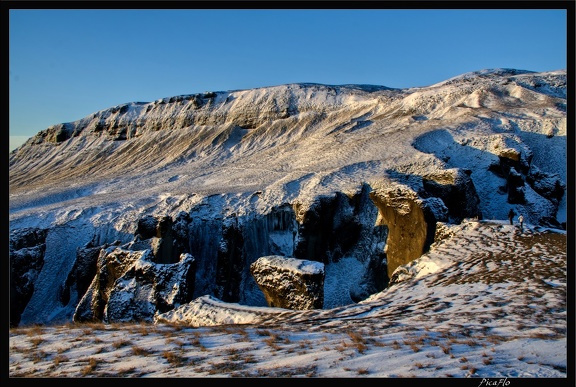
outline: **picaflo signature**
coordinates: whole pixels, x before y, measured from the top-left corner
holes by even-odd
[[[509,385],[510,383],[511,382],[506,379],[508,378],[493,379],[489,379],[483,378],[480,383],[478,387],[505,387]]]

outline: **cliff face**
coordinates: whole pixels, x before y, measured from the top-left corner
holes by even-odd
[[[387,265],[387,273],[389,278],[397,267],[408,263],[422,255],[431,244],[430,237],[434,237],[436,220],[433,216],[425,216],[429,214],[425,210],[422,202],[412,191],[399,189],[374,194],[373,198],[379,210],[379,218],[376,224],[387,225],[390,231],[387,239],[385,252],[388,258]]]
[[[204,93],[166,98],[149,103],[129,103],[98,112],[79,120],[46,128],[10,155],[10,234],[11,284],[16,298],[11,303],[14,324],[70,320],[98,270],[98,255],[111,246],[132,245],[135,251],[149,251],[156,265],[177,265],[182,254],[192,255],[194,275],[182,276],[186,291],[173,302],[149,303],[173,307],[208,294],[227,302],[265,306],[267,301],[250,273],[250,265],[260,257],[274,255],[324,263],[324,309],[357,302],[385,288],[395,269],[426,252],[439,234],[437,224],[457,224],[467,218],[505,219],[510,208],[524,215],[526,222],[561,228],[566,219],[566,72],[537,73],[500,69],[467,74],[429,87],[398,90],[379,86],[296,84],[249,90]],[[43,236],[35,242],[25,242],[30,234]],[[27,284],[14,279],[26,272]]]

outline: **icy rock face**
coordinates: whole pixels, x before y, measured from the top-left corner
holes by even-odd
[[[227,216],[209,216],[202,213],[206,209],[203,205],[190,212],[188,216],[180,216],[176,224],[178,229],[177,235],[186,235],[186,245],[183,250],[190,253],[196,258],[197,276],[195,284],[194,297],[199,297],[208,294],[226,302],[237,302],[248,305],[264,306],[266,303],[264,297],[250,274],[249,265],[260,257],[273,254],[289,256],[293,254],[298,227],[292,207],[286,204],[274,207],[267,214],[261,215],[250,214],[246,216],[234,214]]]
[[[311,309],[323,309],[324,264],[317,262],[279,256],[265,256],[251,264],[250,269],[258,285],[265,295],[269,307],[278,307],[288,309],[304,310]]]
[[[198,274],[194,293],[196,298],[208,293],[225,302],[236,302],[247,305],[262,306],[268,304],[250,272],[250,265],[262,256],[276,255],[321,262],[331,267],[338,277],[330,278],[329,284],[334,284],[325,289],[325,300],[330,305],[341,305],[358,301],[377,291],[384,289],[387,281],[385,255],[383,251],[387,233],[386,226],[375,225],[378,210],[369,198],[370,187],[365,185],[357,192],[349,196],[342,193],[318,198],[306,208],[301,203],[285,204],[274,207],[266,214],[259,216],[252,214],[246,216],[204,217],[192,210],[187,226],[183,226],[187,231],[191,254],[196,258]],[[357,272],[339,276],[351,259],[356,262]]]
[[[46,247],[45,242],[48,230],[38,229],[31,228],[16,230],[10,234],[10,326],[17,326],[20,322],[20,317],[23,311],[33,294],[35,281],[44,263],[44,252]]]
[[[73,299],[80,300],[87,291],[97,271],[98,258],[101,250],[116,245],[114,244],[94,247],[91,242],[83,247],[78,248],[74,264],[66,279],[65,283],[61,285],[59,293],[59,300],[62,305],[68,305]],[[76,293],[74,298],[73,292]]]
[[[305,210],[299,202],[294,205],[299,223],[296,245],[292,256],[300,259],[323,262],[330,274],[326,279],[326,283],[324,305],[331,307],[357,302],[385,288],[388,280],[386,268],[387,263],[384,248],[388,235],[388,227],[377,222],[378,210],[371,198],[372,186],[363,184],[353,195],[337,192],[332,195],[320,196]],[[354,273],[346,266],[354,259]]]
[[[154,262],[159,263],[173,263],[178,262],[180,254],[179,244],[177,238],[173,231],[173,222],[171,218],[167,216],[163,216],[158,219],[150,215],[139,219],[135,237],[135,242],[148,240],[154,257]]]
[[[98,270],[88,290],[80,301],[73,316],[73,320],[78,322],[93,321],[118,322],[135,321],[152,321],[156,313],[163,313],[191,300],[191,288],[194,282],[194,258],[189,254],[182,254],[179,262],[171,264],[158,264],[153,262],[154,257],[150,250],[135,251],[126,249],[131,246],[103,248],[98,259]]]

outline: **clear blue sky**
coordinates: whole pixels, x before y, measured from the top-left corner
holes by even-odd
[[[458,10],[330,9],[306,10],[205,10],[197,9],[175,10],[164,9],[148,10],[40,10],[10,9],[9,14],[9,87],[10,136],[32,136],[53,124],[75,121],[97,111],[123,103],[140,101],[147,102],[165,97],[209,91],[225,91],[300,82],[331,84],[372,84],[398,88],[430,85],[467,72],[499,67],[538,71],[567,69],[567,9]]]

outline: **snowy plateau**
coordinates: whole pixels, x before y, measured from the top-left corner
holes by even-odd
[[[558,378],[562,384],[569,380],[567,301],[567,215],[574,212],[567,200],[567,71],[536,72],[511,69],[488,69],[464,74],[431,86],[399,89],[370,85],[291,84],[246,90],[207,92],[118,105],[73,122],[55,125],[39,132],[9,155],[10,306],[9,377],[438,377],[479,378],[475,386],[511,383],[507,378]]]

